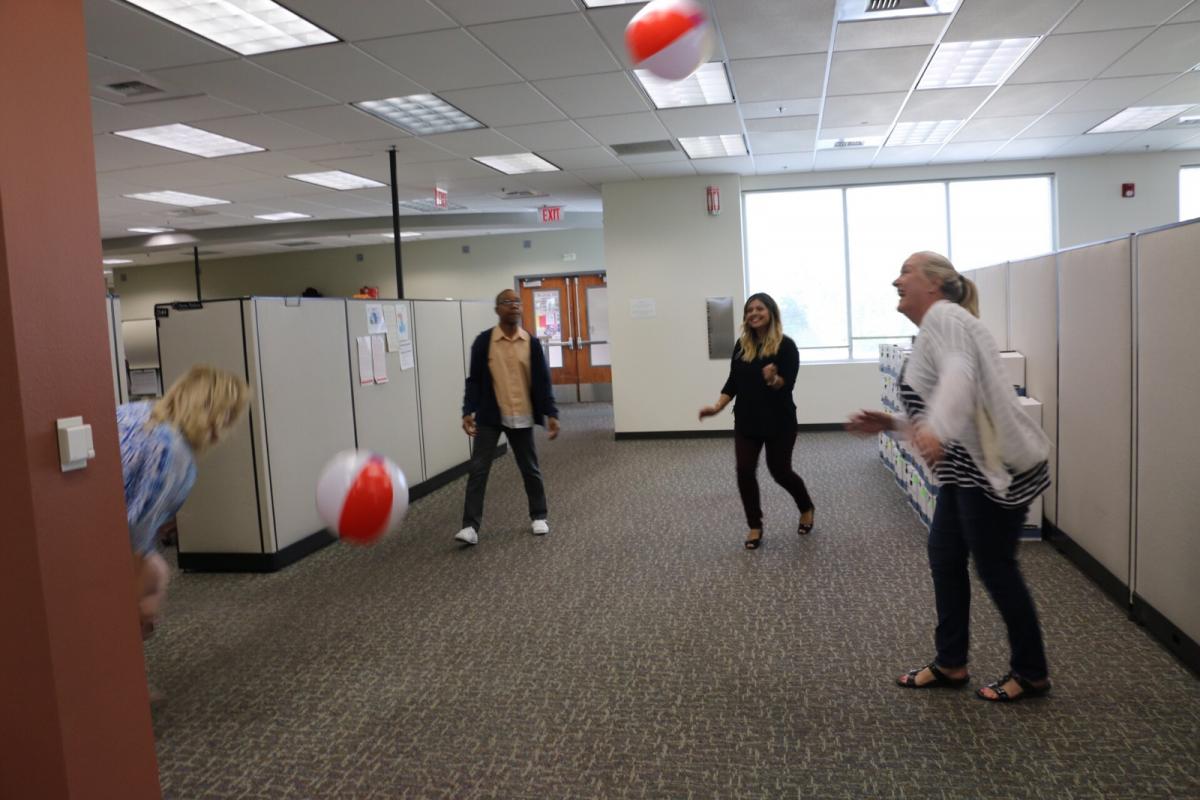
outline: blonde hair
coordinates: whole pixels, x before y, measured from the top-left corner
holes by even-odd
[[[783,339],[783,333],[778,306],[771,296],[764,293],[755,293],[749,297],[744,305],[742,330],[739,339],[742,361],[751,362],[757,359],[773,356],[778,352]],[[770,326],[765,336],[758,338],[746,323],[745,319],[750,304],[756,300],[762,303],[768,310],[770,317]]]
[[[947,257],[932,251],[923,251],[913,254],[920,258],[922,271],[931,281],[940,286],[941,292],[946,299],[963,307],[975,317],[979,317],[979,297],[977,288],[974,282],[959,273]]]
[[[154,405],[150,417],[151,424],[167,423],[176,427],[196,453],[202,452],[227,432],[239,418],[247,405],[248,386],[242,378],[231,372],[206,365],[196,365],[180,377]]]

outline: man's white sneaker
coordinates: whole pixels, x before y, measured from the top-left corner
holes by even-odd
[[[549,533],[549,527],[547,521],[543,519],[533,520],[531,527],[533,535],[544,535]]]
[[[478,541],[478,535],[475,528],[468,526],[459,531],[455,536],[455,540],[468,545],[476,545]]]

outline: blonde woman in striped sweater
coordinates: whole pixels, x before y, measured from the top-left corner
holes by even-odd
[[[867,434],[888,430],[904,432],[933,469],[941,486],[928,544],[937,615],[935,660],[898,678],[898,685],[908,688],[960,688],[969,683],[968,662],[970,584],[968,561],[973,556],[975,568],[1006,624],[1011,651],[1010,673],[977,691],[977,697],[994,702],[1009,702],[1046,694],[1051,688],[1037,612],[1016,560],[1017,546],[1030,502],[1049,486],[1049,439],[1023,411],[1001,365],[997,345],[979,319],[976,285],[958,273],[946,257],[926,251],[910,255],[893,284],[899,293],[898,309],[921,329],[899,380],[904,416],[864,410],[852,416],[847,429]]]

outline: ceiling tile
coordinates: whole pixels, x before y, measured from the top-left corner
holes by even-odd
[[[823,150],[815,153],[814,169],[820,170],[858,169],[870,166],[876,154],[877,148],[872,147],[850,150]]]
[[[641,165],[655,163],[675,161],[685,162],[689,160],[686,155],[682,150],[672,150],[667,152],[632,155],[621,157],[621,161],[626,164],[635,167]]]
[[[976,118],[966,123],[952,138],[955,143],[1004,141],[1018,135],[1028,126],[1037,120],[1038,116],[1008,116],[1010,117]]]
[[[1023,138],[1071,136],[1080,135],[1111,116],[1121,109],[1114,108],[1107,111],[1097,111],[1066,113],[1054,113],[1045,115],[1022,134]]]
[[[187,154],[108,134],[93,137],[93,146],[97,172],[103,172],[126,169],[157,164],[166,164],[197,160],[196,158]]]
[[[861,139],[874,136],[885,136],[891,128],[890,123],[889,124],[875,125],[840,127],[825,127],[820,130],[820,139]]]
[[[1078,0],[1007,0],[1003,2],[969,2],[962,2],[955,17],[942,40],[950,42],[1015,38],[1044,35]]]
[[[532,151],[558,150],[593,147],[596,141],[574,122],[569,120],[558,121],[500,128],[498,132]]]
[[[894,91],[908,91],[916,81],[920,70],[931,49],[927,46],[835,52],[832,58],[827,95],[847,95],[876,93]]]
[[[632,167],[639,176],[647,179],[672,177],[691,176],[696,174],[691,161],[685,161],[639,164]]]
[[[265,178],[234,183],[213,185],[205,188],[204,193],[238,203],[247,203],[270,202],[287,198],[311,195],[314,189],[312,185],[283,177],[278,178]]]
[[[659,118],[673,136],[678,137],[704,136],[730,134],[741,134],[743,130],[741,118],[735,104],[666,109],[658,111]]]
[[[616,167],[622,162],[606,147],[591,147],[560,150],[549,150],[539,153],[545,158],[561,168],[575,172],[603,167]]]
[[[289,79],[275,74],[245,59],[157,70],[153,75],[190,91],[210,95],[255,111],[266,112],[319,106],[331,103],[335,99],[309,89]]]
[[[1152,31],[1151,27],[1100,32],[1059,35],[1051,36],[1041,42],[1009,79],[1008,84],[1091,79],[1097,76],[1126,51]]]
[[[652,112],[614,115],[581,119],[576,120],[583,128],[600,142],[607,145],[624,143],[661,140],[669,138],[669,133]]]
[[[434,0],[435,4],[464,26],[574,12],[578,9],[571,0],[504,0],[504,2],[481,2],[477,0]]]
[[[643,6],[639,4],[622,4],[591,9],[586,12],[587,18],[599,31],[602,38],[624,68],[629,69],[634,66],[627,49],[624,36],[625,30],[630,20]],[[720,43],[716,41],[713,60],[723,60],[724,55],[720,48]]]
[[[754,13],[747,13],[745,0],[714,0],[716,15],[728,56],[733,59],[751,58],[808,53],[826,53],[829,47],[835,4],[824,0],[773,0],[755,3]]]
[[[204,120],[244,115],[252,110],[209,97],[200,95],[176,99],[143,102],[136,105],[137,115],[149,121],[149,125],[159,125],[177,123],[197,123]]]
[[[282,177],[291,174],[319,171],[317,163],[309,160],[297,158],[293,155],[273,151],[231,156],[227,158],[231,165],[245,170],[271,176]]]
[[[899,117],[900,121],[915,121],[961,119],[967,119],[991,93],[991,87],[964,87],[962,88],[934,89],[913,92]]]
[[[169,189],[184,191],[201,190],[210,186],[262,179],[262,175],[236,167],[222,164],[220,159],[203,159],[197,158],[187,162],[123,170],[117,177],[122,180]]]
[[[620,165],[621,166],[604,167],[581,169],[574,172],[580,178],[594,185],[600,185],[604,183],[638,179],[637,175],[628,166]]]
[[[796,116],[749,119],[745,121],[746,130],[751,133],[787,132],[811,130],[816,129],[819,117],[815,115],[806,115],[804,116]]]
[[[692,160],[692,166],[697,174],[752,174],[755,168],[754,159],[748,156],[738,157],[718,157]]]
[[[1193,71],[1180,76],[1166,86],[1140,99],[1137,105],[1169,105],[1200,104],[1200,72]]]
[[[366,113],[344,105],[279,112],[269,115],[281,120],[308,130],[337,142],[350,142],[377,139],[385,139],[391,136],[408,136],[403,131]]]
[[[1084,0],[1056,29],[1055,33],[1067,33],[1097,31],[1140,26],[1150,24],[1159,25],[1180,8],[1182,0],[1140,0],[1133,2],[1126,0]]]
[[[1200,22],[1168,25],[1160,28],[1104,72],[1102,77],[1113,77],[1185,72],[1200,64]]]
[[[1007,85],[1000,87],[987,103],[975,115],[981,118],[993,117],[1016,116],[1044,113],[1085,85],[1084,81],[1040,83],[1024,85]]]
[[[342,43],[302,48],[252,57],[252,61],[272,71],[286,76],[312,89],[343,102],[348,102],[395,97],[424,92],[424,87],[412,82],[352,45]]]
[[[1180,12],[1180,14],[1172,19],[1173,23],[1193,22],[1200,21],[1200,4],[1193,2]]]
[[[519,73],[529,80],[544,79],[615,71],[620,67],[604,42],[581,13],[560,15],[471,27],[471,33],[475,35]],[[465,0],[474,6],[477,0]]]
[[[774,117],[789,116],[818,115],[822,108],[822,102],[820,97],[815,98],[783,98],[759,102],[738,102],[743,118],[747,120],[754,119],[765,119]]]
[[[1066,157],[1103,154],[1125,141],[1133,138],[1136,134],[1123,132],[1119,133],[1084,135],[1077,137],[1067,142],[1055,151],[1055,157]]]
[[[830,127],[844,127],[862,125],[890,124],[895,118],[906,95],[902,92],[892,93],[831,97],[827,98],[821,126]]]
[[[948,14],[926,16],[845,22],[837,25],[835,50],[860,50],[934,44],[950,17]]]
[[[356,0],[352,3],[331,3],[326,0],[287,0],[286,4],[291,10],[346,41],[394,36],[456,27],[456,23],[426,0]]]
[[[362,42],[358,44],[360,48],[411,79],[435,92],[517,82],[521,80],[520,76],[464,30],[455,29]]]
[[[207,120],[195,126],[204,130],[226,136],[270,150],[314,146],[331,143],[330,139],[266,115],[248,115],[223,119]]]
[[[816,137],[816,130],[794,132],[754,133],[748,135],[751,151],[754,156],[790,153],[809,151],[814,149]]]
[[[563,119],[563,114],[527,82],[490,87],[441,92],[442,98],[486,125],[494,127],[519,125]]]
[[[1159,75],[1126,78],[1096,79],[1054,109],[1055,113],[1078,112],[1111,109],[1119,109],[1138,104],[1137,101],[1170,82],[1175,75]]]
[[[1075,137],[1042,137],[1040,138],[1021,138],[1010,142],[991,157],[994,159],[1036,159],[1049,157],[1059,148]]]
[[[91,102],[92,129],[94,134],[145,127],[149,127],[155,124],[153,119],[141,115],[136,111],[136,107],[124,106],[112,103],[92,97]]]
[[[762,175],[812,171],[814,158],[814,152],[801,152],[789,154],[758,156],[754,157],[757,174]]]
[[[421,137],[423,141],[464,157],[472,157],[490,155],[502,155],[523,152],[520,145],[493,130],[481,129],[439,134]]]
[[[926,163],[940,150],[940,145],[917,145],[915,146],[883,147],[875,157],[872,166],[877,167],[886,167],[910,165],[921,165]]]
[[[147,70],[207,62],[236,59],[237,53],[208,42],[155,16],[115,0],[84,0],[84,15],[88,51],[136,69]]]
[[[497,175],[497,171],[475,161],[463,159],[415,165],[405,171],[406,178],[416,182],[431,186],[439,181],[472,178],[485,178]],[[447,136],[454,136],[458,134],[443,134]]]
[[[1147,149],[1155,151],[1178,147],[1194,141],[1200,133],[1194,126],[1189,128],[1170,130],[1152,130],[1137,134],[1132,138],[1115,146],[1110,152],[1140,152]]]
[[[729,64],[737,100],[742,103],[751,103],[759,101],[771,101],[785,97],[820,97],[823,89],[826,63],[826,56],[822,54],[813,54],[734,60]]]
[[[1006,142],[1003,141],[988,142],[952,143],[946,144],[930,162],[934,163],[984,161]]]
[[[569,117],[597,116],[644,111],[651,107],[625,71],[537,81],[535,87],[544,94]]]

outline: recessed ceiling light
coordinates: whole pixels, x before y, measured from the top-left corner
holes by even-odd
[[[204,206],[231,203],[226,200],[180,192],[167,190],[162,191],[128,194],[123,196],[129,198],[190,208]]]
[[[733,103],[733,97],[725,67],[722,62],[710,62],[703,65],[689,77],[680,81],[671,81],[657,76],[645,69],[634,69],[635,75],[658,109],[676,107]]]
[[[886,143],[890,147],[941,144],[948,140],[961,124],[963,120],[940,120],[938,121],[914,121],[897,123]]]
[[[646,0],[583,0],[585,6],[589,8],[593,8],[610,6],[628,4],[635,4],[648,2]]]
[[[880,146],[883,142],[884,136],[861,136],[863,137],[849,138],[823,139],[816,140],[816,150],[837,149],[854,149]]]
[[[1039,37],[955,42],[944,42],[940,44],[917,86],[918,90],[942,88],[977,86],[991,86],[1000,84],[1038,41]]]
[[[311,215],[295,212],[278,212],[274,213],[259,215],[255,215],[255,218],[270,221],[277,221],[294,220],[311,218]]]
[[[126,230],[133,233],[150,234],[156,234],[172,232],[176,229],[167,227],[131,227]]]
[[[420,94],[409,96],[359,102],[352,104],[367,112],[416,135],[443,133],[484,127],[481,123],[454,106],[431,94]]]
[[[290,178],[338,190],[345,190],[383,187],[385,184],[349,173],[337,170],[332,171],[287,175]]]
[[[402,239],[416,238],[423,235],[419,232],[402,231],[400,235]],[[385,233],[381,235],[388,239],[394,239],[395,238],[393,233]]]
[[[548,172],[559,171],[560,168],[532,153],[517,153],[513,154],[475,157],[474,160],[508,175],[541,172]]]
[[[1200,124],[1200,115],[1184,115],[1179,118],[1178,123],[1184,125],[1193,125]]]
[[[680,137],[678,142],[690,159],[697,159],[728,156],[739,156],[746,155],[747,151],[743,137],[739,134],[691,137]]]
[[[1155,126],[1174,116],[1190,109],[1192,105],[1178,105],[1176,106],[1152,106],[1127,108],[1099,124],[1085,133],[1092,134],[1146,130]]]
[[[264,148],[179,123],[159,126],[121,131],[114,131],[115,135],[207,158],[212,158],[230,155],[263,151]]]
[[[130,3],[242,55],[252,55],[338,41],[336,36],[316,26],[272,0],[125,0]]]
[[[132,259],[114,258],[104,258],[102,262],[105,265],[121,265],[133,263]]]

